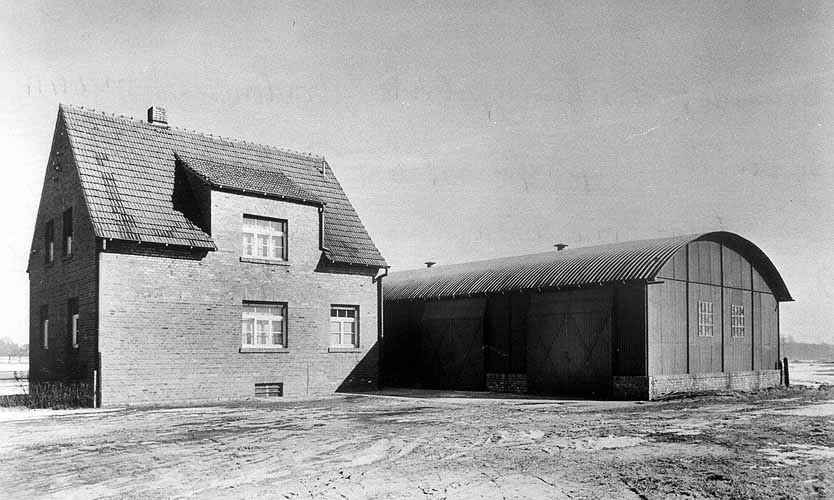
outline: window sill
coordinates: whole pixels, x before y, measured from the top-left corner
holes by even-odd
[[[275,260],[258,258],[248,257],[240,257],[240,262],[254,263],[261,264],[271,265],[286,266],[290,266],[289,261]]]
[[[328,353],[358,353],[362,352],[361,348],[357,347],[328,347]]]
[[[242,346],[238,349],[240,353],[288,353],[290,352],[288,348],[280,347],[258,346]]]

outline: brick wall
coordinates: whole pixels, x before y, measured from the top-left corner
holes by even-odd
[[[80,182],[62,121],[59,115],[48,162],[33,237],[33,243],[28,266],[30,285],[30,336],[30,384],[35,385],[59,381],[66,382],[76,381],[91,387],[92,373],[95,368],[97,343],[97,305],[96,240],[90,218],[81,193]],[[63,256],[63,212],[68,208],[73,208],[73,232],[72,253],[67,256]],[[72,345],[67,301],[72,298],[78,299],[79,315],[77,347]],[[52,264],[45,263],[44,229],[48,220],[53,220],[54,236],[54,258]],[[47,306],[49,322],[47,349],[42,347],[40,312],[42,306]]]
[[[377,387],[377,286],[371,281],[375,270],[344,273],[322,268],[320,262],[318,209],[311,206],[213,191],[211,195],[211,229],[219,250],[202,255],[168,249],[167,257],[161,249],[138,246],[112,246],[100,255],[100,347],[102,359],[102,404],[107,405],[143,404],[242,399],[254,396],[254,383],[283,382],[285,397],[332,393],[336,390]],[[240,353],[242,304],[243,300],[287,302],[287,352]],[[289,258],[288,265],[241,262],[241,226],[244,213],[288,220]],[[358,305],[360,312],[360,348],[352,352],[330,352],[328,329],[331,304]]]
[[[523,373],[486,373],[486,386],[488,391],[494,392],[527,393],[527,376]]]
[[[614,377],[614,397],[621,399],[653,399],[674,394],[682,394],[709,391],[731,390],[736,391],[750,391],[781,385],[781,370],[756,370],[754,371],[724,372],[693,374],[658,375],[647,377]]]

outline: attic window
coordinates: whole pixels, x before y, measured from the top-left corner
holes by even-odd
[[[52,219],[46,222],[44,229],[44,261],[47,265],[54,261],[54,223]]]
[[[64,256],[68,256],[72,254],[73,234],[73,212],[72,208],[68,208],[63,214],[63,254]]]

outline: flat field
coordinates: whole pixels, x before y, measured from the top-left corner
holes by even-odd
[[[417,391],[385,391],[372,395],[345,395],[305,401],[258,402],[210,407],[97,410],[0,410],[0,498],[311,498],[315,499],[402,498],[510,498],[596,499],[601,498],[768,498],[834,498],[834,388],[824,385],[819,388],[773,389],[750,394],[726,394],[646,403],[507,398],[491,398],[484,394]]]

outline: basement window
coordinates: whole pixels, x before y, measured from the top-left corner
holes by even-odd
[[[358,338],[359,322],[359,310],[358,306],[351,306],[335,305],[331,307],[330,327],[331,347],[355,348],[359,346]]]
[[[714,323],[713,302],[709,301],[698,301],[698,337],[713,337],[714,333]]]
[[[261,398],[272,397],[283,397],[283,383],[255,383],[255,397]]]
[[[242,244],[242,256],[248,258],[262,259],[276,261],[286,261],[288,256],[287,241],[287,220],[273,219],[243,215]]]
[[[242,316],[242,347],[264,347],[287,348],[286,339],[286,319],[287,303],[260,303],[244,302]]]
[[[744,337],[745,332],[744,311],[744,306],[740,305],[731,305],[731,336],[734,338]]]

